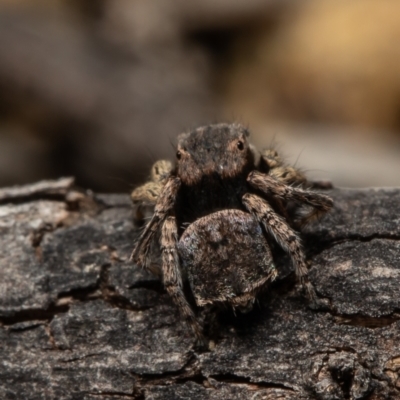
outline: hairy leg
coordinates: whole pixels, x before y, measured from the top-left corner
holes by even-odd
[[[167,179],[173,169],[173,164],[168,160],[158,160],[152,165],[151,172],[151,180],[154,182],[164,184],[166,179]]]
[[[259,171],[273,177],[279,181],[288,185],[294,184],[294,185],[303,187],[306,181],[305,176],[299,171],[291,167],[285,165],[282,159],[274,148],[268,148],[262,150],[259,154],[259,159],[257,163],[257,167]],[[279,214],[284,217],[289,224],[293,225],[292,219],[289,215],[286,205],[283,199],[273,196],[269,196],[268,201]]]
[[[300,239],[295,231],[289,227],[285,220],[274,211],[267,201],[256,195],[247,193],[243,196],[242,200],[244,205],[249,212],[254,215],[257,220],[261,223],[269,234],[273,236],[276,241],[283,249],[289,253],[294,266],[296,275],[306,292],[311,302],[315,304],[317,299],[314,289],[308,278],[308,272],[304,253],[301,244]]]
[[[333,205],[332,199],[325,195],[311,191],[289,186],[270,176],[257,171],[253,171],[249,175],[247,179],[250,185],[264,193],[275,196],[283,201],[293,201],[302,205],[313,207],[311,211],[300,219],[300,225],[304,225],[316,218],[318,218],[331,209]]]
[[[186,299],[183,290],[183,285],[179,263],[179,259],[177,251],[177,243],[178,237],[177,226],[175,217],[170,216],[165,221],[162,227],[160,242],[162,253],[162,265],[164,285],[167,291],[179,309],[181,314],[192,330],[201,345],[205,345],[206,341],[202,333],[202,329],[196,318],[194,313]]]
[[[146,219],[151,217],[154,213],[154,207],[161,193],[163,186],[157,182],[150,181],[136,188],[131,194],[131,198],[133,205],[133,218],[136,225],[140,226],[144,223]]]
[[[157,201],[153,216],[146,226],[137,243],[130,258],[139,265],[146,268],[146,258],[155,235],[160,229],[162,224],[173,208],[175,203],[176,197],[181,183],[179,178],[171,176],[167,180]]]
[[[131,198],[134,208],[134,213],[133,213],[135,224],[141,225],[147,217],[152,215],[154,212],[154,207],[170,174],[173,168],[172,163],[166,160],[159,160],[154,163],[151,169],[151,180],[136,188],[131,193]]]
[[[299,187],[305,187],[308,183],[305,175],[300,169],[293,166],[287,165],[279,155],[277,151],[273,148],[261,150],[260,156],[259,167],[261,172],[265,173],[283,183],[289,185],[293,185]]]

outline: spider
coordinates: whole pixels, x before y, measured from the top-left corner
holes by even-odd
[[[202,328],[183,291],[184,275],[188,278],[192,292],[198,306],[220,302],[244,309],[251,307],[257,292],[276,275],[269,244],[271,239],[288,253],[294,266],[295,273],[312,304],[317,304],[317,298],[313,287],[308,278],[306,261],[297,230],[312,220],[329,211],[333,204],[329,197],[310,190],[305,176],[298,170],[285,164],[274,149],[267,149],[260,153],[248,142],[249,131],[240,124],[222,124],[201,127],[178,136],[175,165],[162,159],[153,165],[151,181],[133,191],[131,196],[135,206],[135,219],[140,221],[153,211],[151,218],[145,226],[130,257],[138,265],[152,270],[148,262],[150,250],[155,239],[159,240],[162,261],[161,272],[166,289],[199,341],[205,343]]]

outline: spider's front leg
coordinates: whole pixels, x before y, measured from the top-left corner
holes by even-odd
[[[257,171],[253,171],[249,175],[247,179],[250,185],[264,193],[273,195],[284,201],[293,201],[302,205],[310,206],[314,209],[299,220],[300,227],[307,224],[307,223],[329,211],[333,207],[333,202],[331,198],[325,195],[311,191],[289,186],[281,182],[270,176]]]
[[[178,233],[176,221],[175,217],[169,216],[165,221],[162,227],[160,242],[162,253],[162,267],[164,284],[167,291],[179,309],[181,314],[192,330],[201,346],[206,346],[206,341],[202,333],[202,329],[192,309],[187,301],[183,291],[183,284],[179,262],[179,258],[177,250]]]
[[[254,194],[246,193],[242,199],[243,203],[247,210],[263,225],[266,230],[284,250],[288,252],[294,265],[296,275],[306,292],[313,306],[317,306],[317,297],[314,289],[308,278],[308,272],[304,253],[301,244],[300,239],[295,231],[287,224],[283,218],[276,213],[267,201]]]
[[[172,163],[166,160],[158,160],[153,165],[151,169],[151,180],[131,191],[131,199],[133,203],[133,210],[134,222],[139,225],[141,225],[147,217],[152,215],[154,211],[154,207],[161,193],[165,183],[171,173],[173,168]]]
[[[143,232],[139,238],[137,243],[132,253],[131,258],[136,264],[146,268],[146,260],[153,239],[155,235],[160,229],[162,224],[166,218],[173,209],[181,182],[179,178],[171,175],[166,181],[165,185],[162,190],[160,195],[157,200],[153,215],[151,219],[145,227]]]

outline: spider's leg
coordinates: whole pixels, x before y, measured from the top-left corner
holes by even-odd
[[[269,171],[268,175],[283,183],[287,185],[293,185],[296,187],[304,187],[307,182],[305,175],[299,170],[293,167],[289,166],[283,166],[279,167],[273,168]]]
[[[183,290],[183,285],[179,263],[179,258],[177,250],[178,231],[175,217],[169,216],[163,223],[160,242],[162,253],[162,265],[164,285],[167,291],[179,309],[182,316],[190,327],[201,345],[207,344],[202,333],[202,328],[197,320],[193,311],[186,299]]]
[[[274,148],[269,148],[261,151],[260,155],[260,159],[258,167],[261,172],[266,173],[281,182],[289,185],[302,186],[306,185],[307,181],[306,177],[302,171],[298,168],[285,164],[282,159]]]
[[[331,198],[325,195],[311,191],[289,186],[281,182],[270,176],[257,171],[253,171],[249,175],[247,179],[250,185],[258,190],[267,194],[271,194],[285,201],[293,201],[300,204],[312,207],[312,210],[299,221],[300,225],[304,225],[312,220],[321,216],[332,208],[333,202]]]
[[[131,193],[131,198],[133,205],[133,218],[136,225],[142,225],[146,218],[152,216],[154,212],[154,207],[161,192],[163,187],[163,185],[158,182],[150,181],[134,189]]]
[[[151,180],[154,182],[160,183],[164,183],[165,179],[170,175],[173,169],[173,164],[168,160],[157,160],[153,165],[151,169]]]
[[[165,160],[158,160],[153,165],[151,169],[151,180],[144,184],[134,189],[131,193],[131,199],[133,203],[134,211],[134,220],[138,225],[142,224],[146,217],[153,215],[155,205],[160,195],[166,180],[172,171],[172,162]]]
[[[150,181],[134,189],[131,193],[131,199],[134,204],[139,203],[151,204],[155,205],[159,196],[160,196],[163,186],[163,185],[157,182]]]
[[[311,302],[315,305],[317,298],[314,289],[308,278],[308,272],[304,252],[303,252],[300,239],[297,234],[285,221],[282,217],[278,215],[268,203],[267,201],[254,194],[246,193],[242,199],[243,203],[247,210],[263,225],[266,230],[284,250],[288,252],[294,266],[296,275],[307,294]]]
[[[178,190],[180,186],[180,179],[174,176],[170,176],[167,180],[156,203],[153,216],[146,226],[137,243],[130,258],[139,265],[146,268],[146,259],[153,239],[155,235],[160,228],[163,222],[173,208],[174,206]]]

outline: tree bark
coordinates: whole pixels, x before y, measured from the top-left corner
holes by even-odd
[[[193,339],[181,320],[178,312],[157,278],[131,264],[128,259],[138,232],[133,226],[129,197],[125,195],[96,195],[76,191],[70,178],[0,191],[1,258],[0,265],[0,399],[7,399],[272,399],[400,399],[400,297],[400,189],[333,189],[330,193],[335,202],[334,210],[321,221],[310,226],[303,234],[303,241],[310,264],[310,277],[320,298],[329,299],[330,309],[316,311],[309,308],[284,255],[278,261],[281,276],[259,297],[259,303],[250,314],[233,316],[227,311],[220,315],[218,335],[211,341],[211,351],[201,352],[196,350]]]

